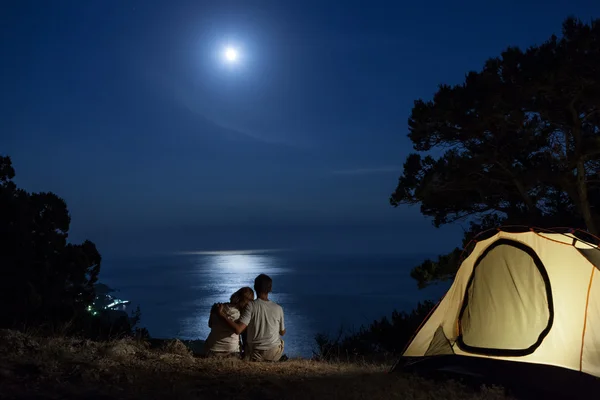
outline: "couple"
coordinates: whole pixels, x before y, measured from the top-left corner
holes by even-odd
[[[213,306],[209,319],[209,325],[211,331],[205,343],[206,355],[219,357],[228,356],[240,357],[242,347],[244,351],[244,358],[253,361],[279,361],[282,357],[284,349],[284,343],[280,336],[285,335],[284,315],[282,307],[268,298],[268,294],[272,291],[272,279],[265,274],[261,274],[254,280],[254,287],[257,297],[254,301],[254,293],[251,288],[247,287],[242,288],[232,295],[229,303],[222,304],[218,303]],[[240,336],[247,328],[245,342],[240,346]]]

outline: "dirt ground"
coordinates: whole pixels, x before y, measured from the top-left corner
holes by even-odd
[[[476,392],[451,381],[437,383],[396,373],[390,374],[388,365],[334,363],[297,359],[276,363],[252,363],[235,359],[218,360],[195,357],[184,344],[178,341],[166,342],[160,349],[151,349],[148,344],[125,340],[102,343],[64,338],[40,338],[11,331],[0,331],[0,399],[69,399],[73,398],[90,399],[229,399],[442,399],[506,399],[503,389],[483,387]]]

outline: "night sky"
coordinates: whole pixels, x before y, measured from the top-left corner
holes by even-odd
[[[460,83],[467,71],[481,68],[485,60],[511,45],[530,46],[560,32],[562,21],[570,14],[588,21],[600,15],[600,2],[590,0],[558,1],[471,1],[467,2],[337,1],[116,1],[12,1],[3,2],[0,13],[0,153],[12,156],[19,185],[30,191],[54,191],[66,200],[72,215],[72,240],[92,239],[104,253],[225,248],[287,247],[302,243],[403,252],[440,252],[460,243],[462,229],[458,226],[437,230],[414,208],[393,208],[387,203],[411,146],[407,136],[407,121],[414,99],[431,97],[440,83]],[[226,65],[219,56],[227,42],[239,47],[242,59],[235,65]]]

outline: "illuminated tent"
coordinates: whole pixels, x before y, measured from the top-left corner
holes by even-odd
[[[409,343],[403,355],[405,358],[451,355],[511,361],[556,366],[600,377],[600,261],[600,251],[597,246],[578,238],[572,233],[542,233],[531,230],[524,232],[495,231],[494,235],[478,242],[461,264],[452,286]],[[457,357],[463,361],[468,357]]]

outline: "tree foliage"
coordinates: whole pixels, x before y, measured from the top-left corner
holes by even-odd
[[[553,36],[543,44],[523,50],[513,47],[508,48],[498,57],[488,60],[481,71],[467,73],[464,83],[455,86],[441,85],[431,101],[416,100],[409,121],[409,136],[416,152],[407,157],[398,185],[390,200],[395,207],[401,204],[420,205],[421,213],[432,218],[436,227],[462,220],[471,222],[463,240],[463,246],[478,231],[504,224],[518,224],[543,227],[564,226],[585,229],[598,236],[600,227],[600,211],[596,206],[600,199],[600,19],[587,24],[572,18],[564,20],[562,37]],[[411,272],[421,288],[431,282],[452,278],[458,266],[458,249],[434,262],[429,260]]]
[[[15,173],[10,157],[0,157],[0,327],[5,328],[56,327],[86,315],[86,309],[95,299],[94,284],[97,280],[100,269],[101,257],[92,241],[86,241],[81,244],[74,244],[67,242],[70,218],[65,201],[53,193],[29,193],[17,187],[13,180]]]

